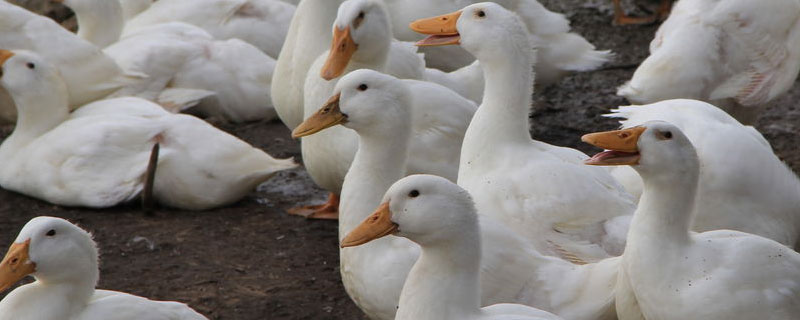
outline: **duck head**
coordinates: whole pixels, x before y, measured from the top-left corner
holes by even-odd
[[[431,175],[413,175],[402,179],[393,184],[386,193],[380,206],[366,219],[346,236],[340,244],[342,248],[361,245],[391,234],[404,237],[422,245],[446,241],[457,238],[459,234],[463,233],[471,226],[477,226],[477,216],[473,201],[468,193],[459,186],[444,178]]]
[[[351,60],[367,61],[387,56],[392,38],[391,26],[385,6],[380,0],[347,0],[340,5],[337,16],[333,26],[333,38],[330,51],[321,72],[321,77],[327,80],[331,80],[342,75]]]
[[[428,37],[417,42],[418,46],[460,45],[481,61],[492,56],[504,56],[500,54],[510,46],[518,47],[525,52],[529,52],[531,48],[528,32],[524,23],[518,15],[493,2],[484,2],[473,4],[453,13],[417,20],[411,23],[409,27],[416,32],[428,35]]]
[[[30,99],[55,96],[67,96],[66,86],[60,76],[59,72],[54,66],[34,52],[23,50],[16,50],[12,51],[0,49],[0,83],[9,93],[17,103],[18,108],[26,104],[19,103],[18,99]]]
[[[82,283],[86,281],[87,275],[95,275],[90,280],[94,286],[97,280],[97,249],[89,233],[63,219],[51,217],[38,217],[29,221],[23,228],[0,264],[0,292],[3,292],[20,280],[29,275],[44,283],[78,282]]]
[[[582,137],[582,141],[606,150],[586,160],[585,164],[606,166],[623,165],[630,165],[644,177],[660,174],[673,175],[688,171],[697,170],[698,164],[697,154],[691,142],[679,128],[669,123],[662,121],[649,121],[642,125],[626,129],[588,134]]]
[[[297,138],[310,135],[336,125],[342,125],[361,133],[370,132],[377,134],[391,132],[390,126],[401,125],[410,121],[410,111],[407,101],[409,95],[406,88],[397,78],[373,70],[361,69],[349,73],[339,80],[334,90],[335,94],[315,113],[293,130],[292,137]]]

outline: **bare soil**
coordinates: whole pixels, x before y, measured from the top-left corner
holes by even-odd
[[[235,205],[213,211],[191,212],[160,208],[154,216],[145,216],[136,203],[105,210],[60,207],[0,189],[0,248],[10,245],[21,227],[31,218],[42,215],[64,217],[91,231],[101,250],[101,288],[123,291],[151,298],[182,301],[212,319],[365,319],[348,297],[340,282],[337,242],[337,224],[330,221],[312,221],[287,215],[285,209],[301,203],[324,200],[325,193],[313,184],[303,169],[281,173]],[[588,152],[595,152],[580,142],[579,137],[585,133],[616,128],[616,122],[599,116],[612,108],[627,103],[614,95],[616,88],[631,76],[636,65],[646,57],[648,44],[657,26],[612,27],[607,0],[546,0],[541,2],[552,10],[567,13],[575,30],[603,49],[610,49],[617,53],[617,59],[601,70],[567,77],[562,82],[535,93],[535,104],[531,113],[532,134],[535,138],[557,145],[576,147]],[[800,96],[800,89],[796,88],[764,109],[756,125],[773,146],[777,154],[797,172],[800,168],[800,111],[794,101]],[[299,143],[289,138],[289,132],[279,121],[238,125],[218,124],[221,128],[278,157],[299,157]],[[46,0],[19,0],[62,21],[70,17],[70,13],[59,7],[45,4]],[[13,128],[4,126],[0,132],[0,138],[7,136]]]

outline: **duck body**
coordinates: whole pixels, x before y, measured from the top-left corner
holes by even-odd
[[[178,22],[171,22],[144,28],[103,50],[127,70],[144,75],[140,80],[116,91],[112,97],[135,96],[157,102],[163,106],[178,111],[187,107],[193,107],[192,112],[205,116],[217,116],[233,122],[242,122],[274,118],[276,114],[270,102],[270,87],[275,61],[252,45],[238,39],[224,40],[214,40],[210,34],[195,26]]]
[[[14,48],[35,51],[57,66],[60,72],[65,78],[69,95],[69,105],[74,108],[108,95],[129,82],[128,78],[112,59],[104,54],[99,48],[69,32],[50,19],[33,13],[3,0],[0,4],[0,48]],[[12,121],[17,117],[12,101],[4,101],[2,105],[3,113],[12,118],[6,121]]]
[[[71,115],[66,106],[66,89],[56,70],[36,54],[25,51],[1,51],[4,57],[4,75],[0,81],[11,94],[21,111],[16,129],[0,146],[0,158],[6,164],[0,171],[0,184],[5,188],[43,199],[56,204],[72,206],[106,207],[130,200],[139,194],[145,184],[144,177],[153,145],[158,143],[162,149],[157,161],[158,172],[154,180],[154,197],[163,204],[179,208],[201,210],[228,204],[238,200],[277,171],[294,167],[293,160],[278,160],[193,116],[171,114],[157,105],[138,98],[123,98],[99,101],[85,106]],[[31,70],[29,63],[37,66]]]
[[[121,292],[94,289],[99,277],[97,248],[90,235],[85,231],[63,219],[51,217],[38,217],[31,220],[22,230],[0,267],[4,281],[0,286],[5,289],[27,275],[32,275],[37,281],[16,288],[0,301],[0,320],[124,320],[144,319],[163,320],[205,320],[206,318],[182,303],[155,301]],[[34,265],[20,268],[19,263]],[[13,267],[18,270],[10,271]],[[54,243],[55,239],[61,243]]]
[[[787,91],[792,86],[800,69],[800,2],[793,0],[778,0],[762,2],[738,1],[693,0],[677,2],[670,16],[660,27],[650,45],[650,55],[638,68],[630,81],[618,89],[618,94],[637,104],[647,104],[669,99],[695,99],[713,103],[727,111],[741,121],[751,122],[758,111],[751,108],[762,105]]]
[[[271,57],[278,57],[288,30],[289,23],[296,7],[284,1],[268,0],[169,0],[155,2],[146,10],[137,15],[126,24],[123,32],[123,36],[136,32],[142,28],[153,25],[168,22],[180,21],[201,27],[218,39],[227,39],[238,38],[255,46]]]
[[[644,192],[632,222],[620,269],[620,283],[617,288],[617,311],[620,319],[684,319],[688,317],[699,317],[705,319],[792,319],[800,312],[800,254],[775,241],[755,235],[729,230],[717,230],[695,234],[689,231],[694,213],[700,168],[700,161],[691,142],[678,127],[663,121],[650,121],[639,126],[624,130],[586,135],[583,140],[601,148],[610,149],[591,158],[586,163],[596,165],[631,165],[644,179]]]
[[[792,247],[797,245],[800,229],[800,197],[800,180],[774,153],[766,139],[752,127],[743,125],[719,108],[701,101],[685,100],[668,100],[649,105],[622,107],[613,111],[612,117],[622,118],[623,128],[629,128],[656,120],[666,121],[680,128],[694,146],[700,161],[700,168],[697,198],[692,230],[700,232],[724,229],[740,231],[765,237]],[[626,188],[642,190],[641,179],[637,175],[631,186],[626,183]]]
[[[277,61],[273,78],[280,81],[273,81],[271,85],[273,94],[272,101],[281,120],[291,131],[304,120],[304,87],[309,69],[319,56],[329,48],[332,37],[330,28],[336,18],[336,13],[339,6],[344,0],[304,0],[299,3],[294,16],[291,21],[283,47]]]

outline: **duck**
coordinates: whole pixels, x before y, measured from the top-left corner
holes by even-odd
[[[482,92],[482,72],[479,65],[475,64],[449,74],[425,68],[423,59],[416,52],[411,43],[392,42],[388,15],[382,2],[374,0],[347,0],[340,5],[338,14],[333,26],[333,39],[330,50],[320,55],[310,68],[304,86],[304,117],[312,116],[331,94],[340,76],[356,69],[363,68],[378,70],[403,79],[435,79],[437,83],[456,88],[458,93]],[[329,191],[329,200],[325,204],[300,207],[290,209],[289,213],[312,217],[335,210],[344,177],[354,156],[358,137],[351,131],[340,127],[336,127],[321,133],[303,138],[301,142],[301,149],[305,166],[313,180],[324,189]],[[471,93],[469,97],[480,99],[480,94]]]
[[[156,0],[119,0],[122,6],[124,20],[127,21],[149,8]]]
[[[800,312],[800,267],[800,254],[782,244],[764,237],[733,230],[718,230],[696,233],[690,231],[695,208],[701,162],[690,139],[676,126],[664,121],[647,121],[642,125],[618,131],[594,133],[583,136],[582,140],[592,145],[609,150],[597,154],[585,162],[589,165],[610,166],[630,165],[638,172],[644,182],[644,191],[631,223],[625,249],[621,259],[615,302],[619,319],[794,319]]]
[[[304,119],[304,97],[303,93],[304,85],[308,71],[316,59],[329,48],[332,38],[330,29],[336,17],[339,6],[344,0],[302,0],[298,5],[289,27],[282,49],[277,59],[271,84],[272,102],[279,118],[289,130],[294,130]]]
[[[183,320],[207,320],[207,318],[183,303],[155,301],[123,292],[95,289],[100,275],[97,244],[93,240],[91,234],[66,220],[57,217],[41,216],[29,220],[22,229],[0,264],[0,292],[4,291],[25,277],[32,276],[36,281],[21,286],[8,293],[0,302],[0,320],[53,320],[58,319],[81,320],[123,320],[146,319]]]
[[[345,248],[359,246],[389,235],[408,239],[420,247],[419,257],[410,271],[403,286],[395,319],[400,320],[472,319],[476,320],[505,319],[545,319],[556,320],[562,318],[546,311],[519,304],[503,303],[481,307],[480,269],[481,265],[481,232],[477,213],[469,194],[455,184],[446,179],[430,175],[413,175],[395,182],[385,194],[383,202],[371,215],[343,238],[340,247]]]
[[[152,25],[168,22],[185,22],[202,28],[218,39],[224,40],[237,38],[253,45],[274,59],[278,57],[288,31],[288,27],[296,8],[295,6],[286,2],[274,0],[172,0],[160,1],[155,2],[147,9],[125,23],[122,35],[124,37]]]
[[[798,248],[800,236],[800,178],[775,155],[769,143],[755,128],[742,124],[722,110],[706,102],[686,99],[675,99],[642,106],[625,106],[614,109],[606,116],[619,119],[623,129],[639,126],[649,121],[666,121],[679,128],[692,143],[701,162],[695,205],[696,214],[690,230],[701,232],[723,229],[735,230],[768,238],[788,246]],[[620,179],[628,190],[641,196],[643,186],[641,178],[634,170],[627,166],[619,166],[633,172],[632,176],[636,180]]]
[[[534,76],[528,69],[520,66],[531,66],[535,63],[526,29],[519,16],[497,4],[487,2],[474,4],[454,13],[413,22],[410,27],[418,32],[429,35],[419,45],[437,45],[458,44],[476,57],[483,68],[486,81],[484,100],[473,117],[465,135],[461,153],[457,183],[472,194],[479,212],[490,216],[531,241],[539,252],[549,255],[557,255],[564,251],[575,253],[587,262],[619,255],[624,247],[627,225],[635,208],[634,198],[605,169],[584,166],[582,161],[589,157],[578,150],[556,146],[532,139],[529,132],[528,111],[532,104]]]
[[[66,85],[55,67],[36,53],[23,50],[1,50],[0,67],[3,71],[0,83],[10,94],[18,107],[19,115],[16,128],[0,146],[0,184],[3,188],[59,205],[98,208],[109,207],[141,196],[171,207],[190,210],[204,210],[229,204],[239,200],[254,188],[278,171],[296,167],[292,159],[276,159],[265,153],[193,116],[169,113],[158,105],[139,98],[122,98],[102,100],[83,106],[76,116],[69,113]]]
[[[536,68],[538,86],[547,86],[557,82],[569,73],[595,70],[614,57],[610,51],[595,51],[595,46],[578,34],[571,32],[570,21],[562,14],[549,10],[536,0],[499,0],[494,1],[505,8],[518,14],[522,19],[533,41],[537,44],[537,58],[539,62]],[[404,0],[385,0],[391,14],[396,38],[403,41],[417,41],[421,39],[420,35],[404,27],[416,20],[459,10],[467,5],[484,2],[480,0],[453,1]],[[460,47],[424,47],[420,50],[425,53],[427,66],[447,71],[452,71],[470,64],[475,58]]]
[[[7,47],[35,51],[53,63],[59,70],[66,82],[69,96],[68,106],[73,109],[106,96],[132,82],[135,78],[125,72],[116,64],[114,60],[107,56],[97,47],[71,33],[49,18],[38,15],[6,1],[0,1],[0,48]],[[6,117],[5,121],[12,122],[16,120],[16,109],[11,100],[4,100],[0,105],[0,113]],[[0,93],[0,96],[8,96],[8,93]]]
[[[115,59],[120,66],[131,72],[144,75],[140,80],[117,90],[110,97],[135,96],[156,102],[168,109],[176,112],[185,110],[201,117],[213,117],[236,123],[274,119],[277,113],[271,104],[270,89],[275,64],[275,60],[247,42],[237,39],[217,40],[201,28],[181,22],[171,22],[152,26],[130,35],[103,50],[109,56]]]
[[[413,137],[412,143],[407,148],[413,157],[399,169],[412,173],[435,172],[455,181],[457,175],[461,143],[468,124],[477,107],[473,102],[440,85],[424,81],[409,79],[401,79],[369,69],[361,69],[346,74],[337,83],[332,96],[321,108],[293,130],[293,138],[303,138],[306,144],[311,136],[335,129],[355,136],[354,142],[355,146],[351,146],[349,136],[335,135],[338,139],[336,144],[327,147],[332,154],[341,153],[351,153],[355,156],[359,143],[359,131],[356,124],[350,124],[354,112],[366,113],[361,117],[370,117],[381,120],[388,129],[388,122],[394,121],[398,122],[391,134],[399,139],[409,134]],[[390,101],[396,101],[414,117],[407,121],[397,120],[384,120],[373,114],[381,111],[362,106],[370,103],[375,105],[370,108],[386,105]],[[309,173],[318,168],[313,161],[325,161],[317,158],[304,158]],[[313,213],[312,217],[318,217],[325,214],[336,214],[335,211],[327,210]],[[351,166],[352,159],[340,165],[348,167],[342,170],[345,175]],[[341,128],[333,127],[338,124],[342,124]],[[399,92],[392,92],[393,87]]]
[[[618,88],[617,95],[624,97],[633,104],[647,104],[670,99],[693,99],[709,102],[723,109],[744,124],[751,124],[758,116],[760,107],[788,91],[794,83],[800,68],[800,3],[792,0],[782,0],[763,3],[744,0],[725,1],[689,0],[677,2],[669,17],[659,28],[650,44],[650,54],[638,67],[630,80]]]
[[[621,0],[612,0],[614,8],[614,24],[619,25],[626,25],[647,24],[665,20],[668,17],[674,0],[658,0],[659,4],[657,9],[652,15],[644,17],[633,17],[626,15],[621,3]]]
[[[379,205],[383,195],[394,182],[404,177],[412,163],[422,158],[437,160],[442,164],[446,162],[431,156],[448,147],[444,143],[466,127],[467,118],[458,126],[449,127],[442,124],[452,122],[465,112],[458,112],[441,98],[435,98],[438,102],[429,101],[425,98],[448,96],[444,94],[428,96],[419,92],[430,92],[430,83],[414,80],[402,80],[371,70],[356,70],[346,75],[338,82],[335,94],[321,110],[296,128],[293,134],[299,136],[311,135],[338,125],[354,130],[359,136],[357,153],[343,184],[339,209],[339,240],[351,232]],[[617,277],[617,262],[613,258],[596,263],[577,265],[570,261],[541,255],[525,240],[491,219],[481,219],[484,254],[481,281],[483,302],[489,304],[512,301],[538,307],[574,319],[613,319],[608,315],[613,315],[613,286]],[[390,237],[373,241],[369,244],[340,250],[340,269],[344,287],[357,306],[373,319],[394,319],[397,304],[406,276],[419,255],[419,246],[404,238]],[[439,108],[425,108],[415,104],[414,100],[421,100]],[[416,147],[418,141],[425,141],[425,148]],[[467,100],[451,91],[451,97]],[[450,142],[450,148],[461,144]],[[456,163],[457,156],[447,162]]]

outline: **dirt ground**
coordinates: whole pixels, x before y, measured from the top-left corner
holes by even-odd
[[[0,248],[10,245],[21,227],[32,217],[43,215],[59,216],[79,224],[93,233],[101,251],[101,288],[123,291],[152,298],[183,301],[212,319],[365,319],[344,292],[339,276],[336,223],[328,221],[309,221],[286,214],[284,210],[299,203],[324,199],[325,193],[313,185],[305,171],[298,169],[280,174],[236,205],[206,212],[189,212],[160,208],[154,217],[144,216],[136,203],[106,210],[91,210],[56,206],[0,189]],[[611,108],[627,103],[614,95],[615,89],[631,76],[636,64],[646,57],[648,44],[657,26],[613,27],[607,0],[548,0],[540,2],[552,10],[566,13],[573,23],[573,29],[601,48],[617,52],[617,59],[601,70],[567,77],[559,84],[537,91],[532,116],[532,134],[535,138],[557,145],[576,147],[588,152],[592,151],[578,139],[584,133],[615,128],[616,123],[600,116]],[[797,172],[800,168],[800,111],[794,101],[800,96],[800,89],[796,88],[763,111],[756,125],[772,144],[777,154]],[[290,138],[288,130],[278,121],[219,126],[277,157],[299,157],[299,143]],[[51,15],[63,19],[69,18],[69,12],[58,9]],[[7,136],[13,128],[7,127],[0,129],[0,138]],[[38,1],[28,0],[26,4],[43,11]]]

